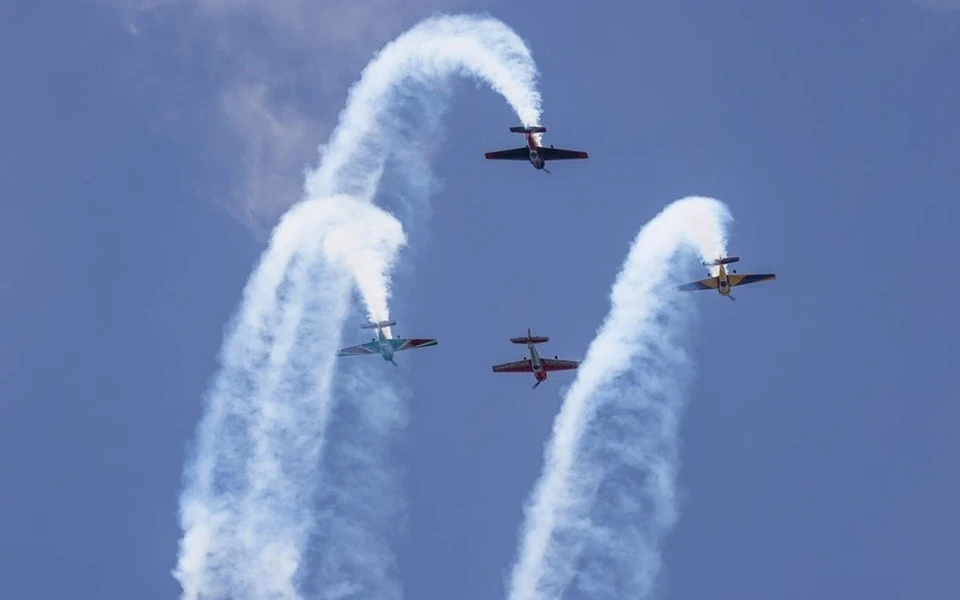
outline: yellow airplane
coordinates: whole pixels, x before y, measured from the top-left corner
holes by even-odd
[[[711,289],[716,289],[720,295],[735,300],[736,298],[731,295],[731,287],[775,279],[776,275],[772,273],[756,274],[736,274],[735,269],[728,274],[724,265],[739,262],[739,257],[725,257],[708,263],[704,262],[703,266],[719,266],[719,271],[717,275],[694,282],[678,286],[676,289],[680,291],[691,291]]]

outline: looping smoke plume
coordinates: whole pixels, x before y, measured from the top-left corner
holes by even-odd
[[[649,598],[660,566],[660,542],[676,519],[675,481],[678,467],[677,432],[688,365],[679,337],[689,316],[678,295],[668,288],[685,249],[695,250],[704,261],[724,255],[729,211],[719,200],[691,196],[672,203],[639,231],[611,293],[611,310],[590,347],[556,419],[552,438],[547,445],[542,473],[527,504],[518,554],[508,586],[511,600],[555,599],[561,597],[575,580],[577,589],[587,598]]]
[[[423,112],[442,108],[446,79],[459,74],[480,79],[505,98],[525,125],[538,123],[541,101],[535,85],[536,69],[528,48],[512,30],[493,18],[442,16],[426,20],[384,47],[356,83],[317,170],[307,175],[305,199],[285,213],[244,290],[243,299],[225,335],[218,372],[207,395],[205,409],[185,471],[180,504],[183,533],[175,576],[182,586],[184,600],[216,598],[294,600],[313,587],[322,598],[374,597],[397,598],[400,591],[381,529],[396,513],[396,486],[386,449],[405,412],[399,395],[388,387],[373,384],[363,365],[348,367],[338,386],[334,386],[335,357],[353,286],[359,290],[370,319],[389,318],[390,270],[406,237],[398,220],[372,203],[391,160],[404,164],[400,194],[415,208],[430,189],[428,165],[408,154],[437,132],[437,120]],[[403,118],[413,116],[430,126],[406,134]],[[314,559],[315,548],[318,582],[305,578]],[[330,437],[325,431],[331,418],[339,425]]]

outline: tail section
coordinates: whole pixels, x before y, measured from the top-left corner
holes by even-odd
[[[526,344],[530,343],[535,344],[544,343],[548,342],[550,338],[547,336],[533,336],[529,328],[526,337],[518,337],[510,338],[510,341],[515,344]]]
[[[734,263],[740,261],[739,257],[728,257],[724,258],[720,258],[713,261],[701,263],[705,266],[717,266],[721,265]]]
[[[361,329],[380,329],[386,327],[391,327],[396,325],[395,321],[390,320],[390,321],[371,322],[360,326]]]
[[[514,126],[509,128],[511,132],[515,133],[530,134],[546,133],[546,128],[541,126]]]

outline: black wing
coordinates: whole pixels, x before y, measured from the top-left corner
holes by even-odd
[[[587,159],[588,155],[586,152],[580,151],[561,149],[557,149],[550,147],[543,147],[538,149],[539,154],[543,157],[544,160],[559,160],[582,159]]]
[[[530,155],[528,147],[522,147],[520,148],[512,149],[485,153],[485,158],[493,160],[529,160]]]

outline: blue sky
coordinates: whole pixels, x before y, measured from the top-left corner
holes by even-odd
[[[736,304],[698,296],[701,319],[692,347],[698,370],[682,427],[681,518],[666,544],[664,583],[668,598],[945,597],[952,588],[951,558],[960,554],[960,486],[955,475],[957,406],[951,369],[960,357],[953,317],[957,171],[960,14],[902,0],[788,3],[745,0],[707,8],[701,3],[610,3],[601,10],[562,0],[549,6],[459,2],[450,8],[491,11],[529,41],[539,65],[549,143],[590,151],[587,163],[557,165],[548,177],[525,165],[486,163],[481,153],[516,143],[506,128],[516,120],[499,97],[466,81],[458,86],[434,169],[444,186],[433,199],[429,226],[412,240],[411,269],[397,282],[393,306],[400,334],[439,337],[442,346],[401,357],[414,396],[401,453],[409,521],[407,534],[395,546],[407,598],[499,597],[516,548],[522,505],[535,481],[566,377],[556,376],[531,394],[527,378],[491,375],[489,364],[520,357],[507,338],[532,327],[553,337],[545,352],[581,357],[607,310],[607,294],[634,234],[668,202],[691,193],[719,197],[734,214],[730,251],[742,257],[742,270],[776,270],[777,282],[743,290]],[[6,6],[0,19],[3,125],[0,237],[6,269],[0,300],[7,316],[0,369],[0,540],[0,597],[174,598],[179,476],[227,321],[274,218],[297,194],[300,173],[335,122],[350,84],[375,49],[442,3],[426,1],[390,10],[364,3],[327,5],[158,2],[146,10],[119,1]]]

